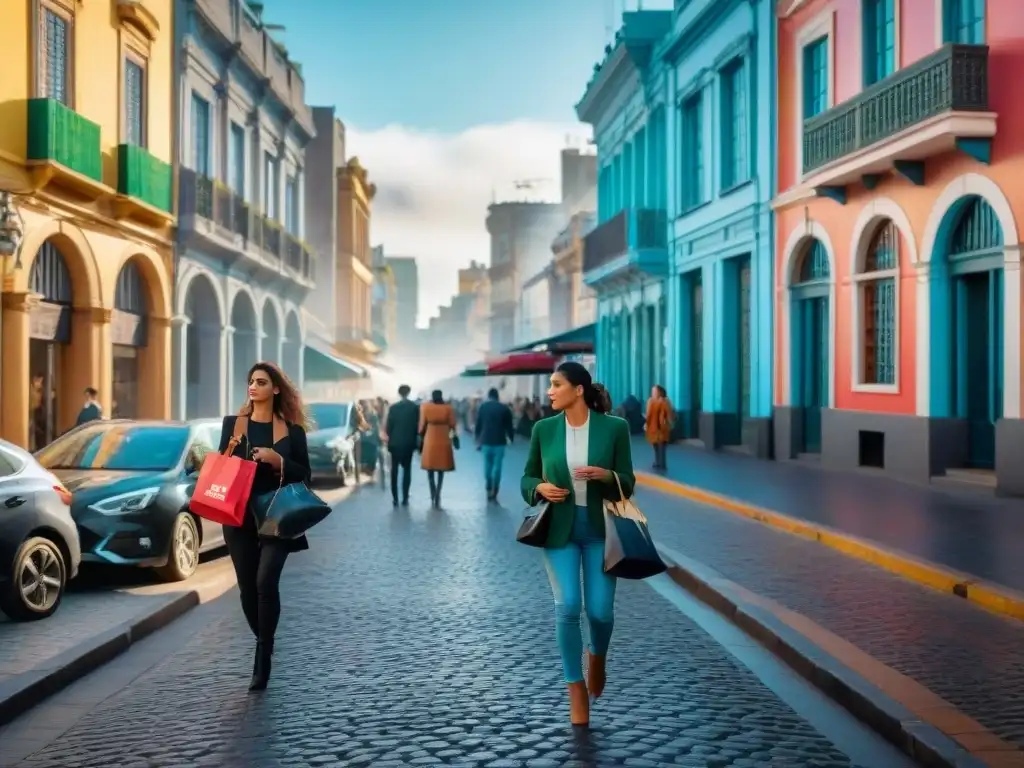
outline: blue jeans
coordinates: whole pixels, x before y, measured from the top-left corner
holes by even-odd
[[[590,630],[590,652],[597,656],[606,656],[614,624],[613,613],[616,579],[603,571],[604,539],[591,529],[586,506],[577,506],[570,541],[562,548],[548,548],[543,551],[546,568],[554,597],[556,628],[556,640],[561,658],[566,683],[583,681],[582,657],[581,612],[584,603]]]
[[[499,487],[502,474],[502,467],[506,446],[502,445],[483,445],[482,450],[484,465],[484,471],[487,493],[495,493]]]

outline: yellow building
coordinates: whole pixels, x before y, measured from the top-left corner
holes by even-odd
[[[372,288],[374,279],[370,241],[371,204],[376,192],[376,185],[368,181],[367,171],[354,156],[337,173],[337,198],[338,202],[336,272],[336,315],[338,326],[336,337],[338,351],[342,356],[365,366],[373,363],[382,349],[372,338]]]
[[[118,0],[106,3],[75,0],[23,0],[0,3],[0,28],[4,29],[4,73],[0,80],[0,190],[11,192],[24,235],[18,255],[2,259],[2,322],[0,336],[0,436],[34,449],[74,425],[86,386],[97,389],[104,416],[167,418],[170,407],[170,334],[173,263],[172,239],[174,184],[172,168],[173,77],[173,0]]]

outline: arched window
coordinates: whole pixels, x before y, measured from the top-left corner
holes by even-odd
[[[892,386],[896,384],[898,324],[897,305],[900,233],[891,220],[878,225],[870,241],[860,269],[855,276],[857,294],[860,332],[859,346],[860,350],[859,384]]]

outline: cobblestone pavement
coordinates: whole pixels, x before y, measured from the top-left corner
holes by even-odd
[[[954,492],[936,487],[921,486],[864,473],[829,471],[795,462],[775,462],[711,452],[686,446],[671,446],[668,453],[668,478],[815,523],[822,524],[1015,589],[1024,590],[1024,558],[1020,557],[1019,541],[1024,540],[1024,500],[997,498],[972,491]],[[641,439],[634,439],[636,469],[647,469],[652,459],[651,447]]]
[[[363,487],[311,535],[311,549],[288,562],[283,585],[285,604],[270,690],[260,695],[246,694],[253,644],[230,592],[221,612],[185,645],[87,714],[57,740],[22,763],[27,768],[149,768],[462,765],[469,766],[651,766],[803,768],[852,765],[851,760],[690,619],[645,584],[620,582],[608,688],[594,709],[590,733],[572,733],[554,642],[551,598],[538,553],[513,542],[521,505],[512,500],[521,465],[514,457],[507,465],[508,509],[484,506],[478,487],[479,458],[465,449],[458,456],[460,471],[446,480],[444,511],[426,510],[424,481],[417,477],[412,509],[392,509],[387,493]]]
[[[657,541],[719,571],[722,575],[809,618],[884,663],[924,685],[1007,740],[1024,747],[1024,623],[983,610],[962,599],[932,590],[813,542],[724,511],[709,508],[678,497],[641,488],[638,498]]]

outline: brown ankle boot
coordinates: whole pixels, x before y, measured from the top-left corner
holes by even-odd
[[[590,693],[595,699],[601,696],[606,683],[606,668],[604,656],[596,656],[588,651],[587,678],[587,687]]]
[[[570,702],[570,720],[573,726],[585,726],[589,725],[589,697],[585,681],[568,683],[569,698]]]

